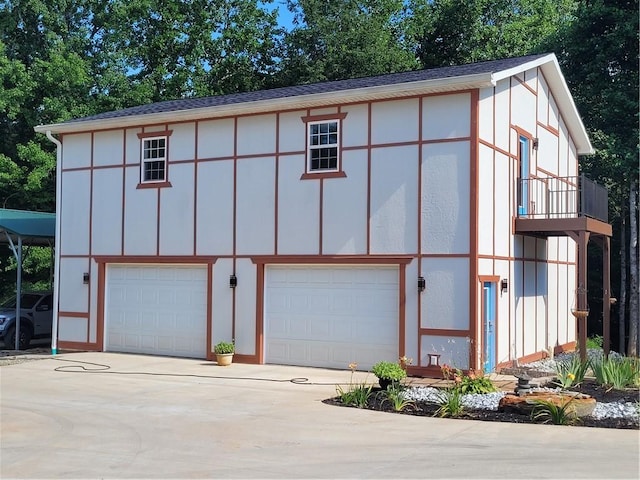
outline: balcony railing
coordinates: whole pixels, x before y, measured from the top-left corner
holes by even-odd
[[[608,192],[606,188],[587,178],[583,175],[578,176],[564,177],[532,178],[520,180],[518,187],[518,198],[520,199],[518,209],[518,216],[522,218],[543,219],[573,218],[586,216],[608,223]]]

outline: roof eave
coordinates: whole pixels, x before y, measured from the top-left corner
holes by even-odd
[[[516,67],[498,72],[494,75],[495,82],[533,68],[541,68],[548,83],[550,88],[554,93],[554,97],[576,146],[577,153],[580,155],[591,155],[595,153],[590,141],[586,130],[560,68],[556,55],[552,53],[519,65]]]
[[[211,118],[282,110],[303,109],[330,105],[399,97],[411,95],[456,91],[494,86],[495,82],[492,73],[477,74],[396,84],[294,96],[277,99],[269,99],[218,106],[205,107],[138,115],[124,116],[105,119],[61,123],[35,126],[34,130],[39,133],[47,133],[60,134],[128,127]]]

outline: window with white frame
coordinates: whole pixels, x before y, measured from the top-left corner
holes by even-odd
[[[307,171],[311,173],[316,172],[334,172],[339,171],[339,120],[311,122],[307,124],[308,130]]]
[[[167,136],[156,137],[144,138],[142,142],[142,154],[141,177],[141,183],[166,182],[167,158]]]

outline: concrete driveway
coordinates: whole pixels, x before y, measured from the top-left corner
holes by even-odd
[[[335,383],[349,380],[349,372],[280,366],[233,365],[224,368],[205,361],[104,353],[71,353],[42,360],[0,367],[1,417],[0,478],[618,478],[639,478],[639,436],[637,431],[482,422],[416,417],[328,406],[320,401],[335,394]],[[295,384],[288,379],[305,376],[311,384]],[[106,367],[78,362],[94,362]]]

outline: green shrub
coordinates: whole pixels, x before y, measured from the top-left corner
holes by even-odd
[[[350,384],[346,392],[339,384],[336,388],[336,391],[342,403],[349,406],[355,406],[359,408],[363,408],[367,406],[368,401],[372,393],[372,387],[364,382],[358,385]]]
[[[375,364],[372,368],[372,372],[378,379],[382,379],[389,380],[392,382],[398,382],[406,377],[406,371],[397,363],[385,361],[382,361]]]
[[[215,345],[214,349],[214,353],[217,354],[227,354],[234,353],[235,347],[233,342],[226,342],[222,341]]]
[[[484,376],[484,372],[471,369],[466,375],[459,369],[453,368],[445,364],[441,366],[441,369],[444,379],[453,381],[453,387],[459,390],[463,394],[483,394],[497,391],[497,390],[489,378]]]
[[[468,375],[463,375],[460,379],[459,383],[456,383],[456,388],[458,388],[462,394],[483,394],[493,392],[497,390],[489,378],[484,376],[483,374],[477,374],[471,371]]]
[[[578,354],[574,354],[571,359],[556,363],[556,371],[557,383],[561,388],[565,389],[575,385],[578,385],[583,382],[587,370],[589,365],[588,361],[582,362]]]
[[[595,336],[587,338],[586,347],[588,349],[602,349],[603,347],[603,337],[599,335],[595,335]]]
[[[569,425],[574,423],[577,421],[577,417],[574,406],[572,404],[572,400],[565,402],[561,402],[561,405],[556,405],[554,402],[540,399],[533,401],[534,405],[531,415],[532,420],[544,423],[548,423],[550,422],[556,425]]]
[[[385,397],[382,403],[390,403],[394,411],[398,412],[402,411],[409,406],[413,406],[414,402],[406,397],[404,394],[404,388],[397,384],[392,384],[389,388],[385,390],[377,393],[385,396]]]
[[[594,358],[589,362],[597,382],[601,385],[616,389],[623,389],[629,387],[637,386],[640,382],[640,360],[629,357],[623,357],[618,359],[612,357],[606,358],[604,356]]]
[[[439,407],[434,414],[441,417],[456,417],[460,415],[464,412],[464,406],[462,402],[462,393],[457,387],[443,389],[439,394],[439,400],[438,398]]]

